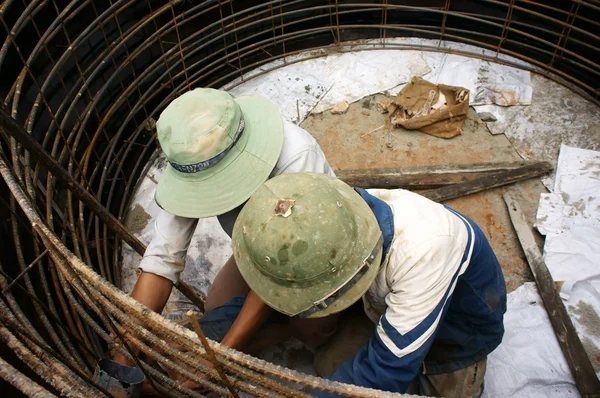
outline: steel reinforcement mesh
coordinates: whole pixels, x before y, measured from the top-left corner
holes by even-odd
[[[303,58],[350,50],[367,38],[372,49],[412,49],[455,53],[530,69],[561,83],[599,104],[600,0],[540,2],[519,0],[279,1],[31,0],[5,0],[0,6],[0,150],[0,289],[0,376],[27,395],[103,396],[109,393],[90,379],[97,362],[111,348],[127,354],[134,346],[175,374],[221,394],[229,394],[231,388],[257,396],[306,396],[312,387],[349,396],[374,396],[386,393],[339,384],[304,375],[243,354],[213,342],[207,343],[228,375],[224,378],[196,359],[209,357],[196,334],[173,324],[142,307],[120,291],[120,249],[125,241],[141,253],[145,247],[120,225],[139,178],[157,148],[154,122],[169,102],[192,87],[220,87],[233,81],[244,82],[244,74],[277,59],[284,61],[266,69],[285,66],[300,52],[320,49]],[[151,383],[166,396],[200,396],[137,358]],[[183,284],[181,290],[198,304],[203,298]],[[470,44],[488,52],[465,47],[446,46],[449,41]],[[396,37],[414,37],[431,40],[395,42]],[[197,376],[198,371],[209,375],[208,379]],[[164,341],[178,343],[178,350]]]

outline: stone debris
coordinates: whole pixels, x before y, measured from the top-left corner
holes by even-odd
[[[331,109],[331,113],[334,114],[342,114],[346,113],[349,107],[349,104],[345,101],[344,101],[337,104]]]
[[[484,121],[485,122],[496,122],[497,120],[497,119],[492,113],[488,112],[482,112],[477,114],[480,120]]]

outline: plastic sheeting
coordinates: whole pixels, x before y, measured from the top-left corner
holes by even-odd
[[[600,279],[600,152],[575,148],[562,145],[559,156],[553,193],[541,194],[536,225],[540,232],[545,235],[544,258],[555,281],[572,281]]]
[[[464,87],[471,91],[471,105],[497,104],[504,106],[530,104],[532,99],[531,73],[520,69],[479,59],[439,52],[413,51],[391,49],[372,50],[380,41],[368,41],[355,47],[356,51],[328,54],[318,52],[308,52],[289,57],[285,61],[277,60],[262,66],[225,86],[235,96],[258,94],[267,98],[278,106],[284,118],[299,124],[309,113],[320,113],[343,101],[350,103],[372,94],[388,91],[391,95],[395,95],[414,76],[421,77],[433,83]],[[434,43],[464,51],[481,53],[481,49],[463,44],[442,42],[431,40],[419,39],[418,43],[430,45]],[[389,39],[385,42],[390,45],[406,43],[409,39]],[[323,57],[306,59],[322,53]]]
[[[278,106],[283,117],[299,124],[310,113],[320,113],[343,101],[350,103],[358,100],[367,95],[392,89],[399,84],[408,82],[412,76],[422,76],[432,71],[417,51],[403,51],[401,59],[396,51],[378,50],[364,52],[335,54],[291,64],[250,80],[229,91],[235,96],[258,94],[270,100]]]
[[[563,355],[540,296],[534,283],[530,281],[508,295],[508,309],[505,315],[505,335],[502,343],[489,357],[485,380],[484,398],[510,397],[515,398],[576,397],[580,396],[567,363]],[[565,304],[573,322],[593,364],[598,372],[598,334],[600,329],[593,329],[599,320],[591,314],[600,309],[600,298],[587,281],[583,281],[574,286],[570,298]]]

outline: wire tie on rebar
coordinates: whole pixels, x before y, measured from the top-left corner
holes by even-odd
[[[19,280],[23,278],[25,274],[31,270],[35,265],[40,260],[48,253],[49,249],[47,247],[39,256],[20,273],[7,287],[2,290],[3,295],[4,294],[12,288]]]

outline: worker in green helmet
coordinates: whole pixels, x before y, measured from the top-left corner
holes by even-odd
[[[371,190],[353,189],[338,179],[321,174],[298,173],[279,176],[267,181],[253,195],[243,208],[234,226],[232,241],[235,260],[250,289],[247,295],[234,298],[227,304],[206,314],[202,321],[205,328],[224,315],[234,319],[225,332],[208,330],[209,336],[231,347],[242,349],[275,313],[287,315],[292,321],[300,319],[335,319],[335,315],[362,299],[365,312],[373,324],[374,335],[330,376],[331,380],[400,393],[410,392],[433,396],[478,396],[482,393],[487,355],[500,344],[504,332],[503,315],[506,309],[506,288],[500,265],[481,229],[472,221],[452,209],[405,190]],[[319,327],[328,327],[325,321]]]

